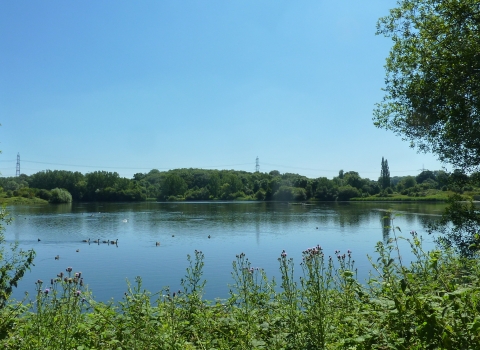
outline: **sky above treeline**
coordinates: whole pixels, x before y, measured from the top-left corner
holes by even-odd
[[[67,170],[85,173],[98,170],[115,171],[126,178],[155,169],[163,171],[179,168],[230,169],[254,172],[258,156],[261,173],[276,170],[304,175],[312,178],[337,176],[340,169],[359,172],[362,177],[377,179],[380,174],[381,157],[388,159],[391,176],[417,175],[422,169],[436,170],[443,168],[433,155],[419,154],[391,132],[375,128],[372,121],[374,105],[383,98],[384,64],[392,43],[389,39],[375,35],[377,20],[395,6],[396,0],[382,0],[242,1],[63,1],[0,1],[0,171],[3,176],[14,176],[19,153],[21,173],[29,175],[42,170]]]

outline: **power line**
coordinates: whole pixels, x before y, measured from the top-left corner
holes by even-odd
[[[173,168],[170,167],[151,167],[147,168],[143,167],[133,167],[111,166],[95,166],[89,165],[69,164],[55,163],[47,162],[43,162],[24,160],[23,162],[29,163],[42,164],[50,165],[65,166],[77,167],[100,168],[119,169],[138,170],[142,170],[163,169],[168,170]],[[207,166],[203,166],[200,168],[214,168],[232,166],[250,165],[252,163],[241,163],[239,164],[217,165]]]
[[[180,168],[164,167],[135,167],[113,166],[98,166],[90,165],[72,164],[48,162],[41,162],[37,161],[23,160],[23,163],[28,163],[61,166],[83,168],[111,169],[124,170],[150,170],[154,169],[163,170],[179,169]],[[285,165],[266,163],[262,163],[265,165],[280,168],[295,169],[298,171],[303,170],[303,171],[326,172],[337,173],[339,170],[312,168],[308,168]],[[200,169],[233,167],[239,166],[250,165],[253,163],[249,162],[250,163],[240,163],[232,164],[214,165],[194,167]],[[392,171],[392,173],[410,173],[418,171],[414,169],[412,170],[406,170]],[[255,164],[255,172],[260,172],[260,165],[258,155]],[[374,171],[356,171],[360,173],[375,174],[380,172],[376,170]],[[19,176],[19,153],[17,156],[17,171],[16,176]],[[26,168],[24,166],[23,170],[34,170],[41,171],[40,169]],[[13,160],[0,160],[0,162],[13,162]],[[8,168],[0,168],[1,169],[11,169],[10,167]]]

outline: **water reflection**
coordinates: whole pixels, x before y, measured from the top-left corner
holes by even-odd
[[[390,232],[392,228],[391,226],[392,224],[392,213],[391,211],[379,212],[382,217],[381,220],[382,221],[383,235],[383,242],[387,242],[390,237]]]

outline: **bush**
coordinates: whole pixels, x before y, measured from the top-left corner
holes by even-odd
[[[63,189],[56,188],[52,190],[51,191],[51,197],[49,201],[51,203],[56,203],[54,204],[63,203],[68,203],[72,202],[72,197],[70,193],[67,190]]]
[[[210,193],[208,189],[204,187],[203,188],[195,190],[192,189],[187,191],[185,194],[185,199],[188,200],[208,200],[210,196]]]
[[[49,201],[51,199],[52,195],[50,191],[43,189],[41,189],[36,192],[36,197]]]
[[[354,197],[360,197],[360,191],[356,188],[353,187],[349,185],[347,185],[338,188],[338,200],[342,201],[346,201]]]
[[[264,199],[265,201],[266,195],[266,191],[263,189],[259,189],[255,194],[255,199],[263,201]]]

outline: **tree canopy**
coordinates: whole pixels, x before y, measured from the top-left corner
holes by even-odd
[[[382,102],[378,103],[374,112],[375,126],[393,131],[420,151],[435,153],[440,161],[451,164],[466,171],[477,170],[480,164],[480,2],[476,0],[398,0],[398,7],[391,10],[389,15],[379,19],[377,26],[377,34],[381,34],[392,39],[393,44],[386,62],[385,94]]]

